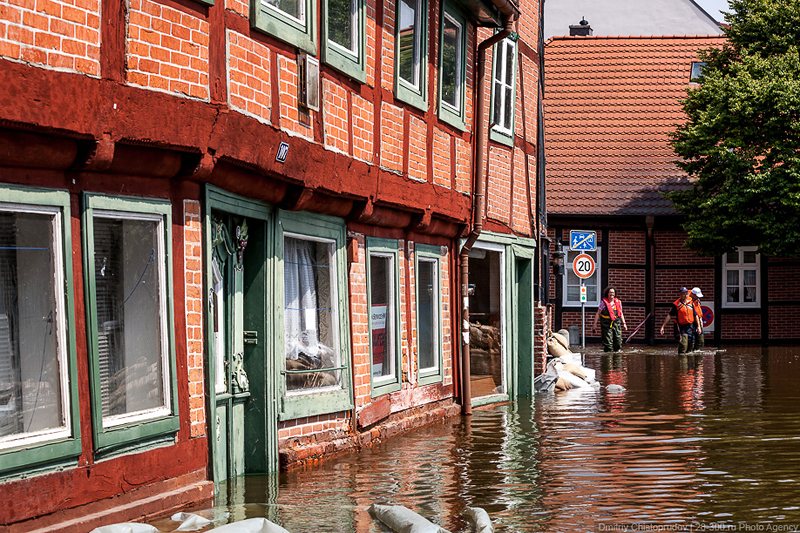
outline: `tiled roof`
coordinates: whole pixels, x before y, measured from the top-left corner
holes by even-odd
[[[631,215],[674,213],[671,203],[662,196],[662,192],[687,187],[689,178],[675,165],[676,157],[669,144],[669,133],[686,119],[679,101],[686,97],[692,62],[697,60],[697,50],[722,46],[723,37],[698,37],[669,36],[665,37],[572,37],[556,38],[548,42],[545,49],[545,138],[548,212],[552,214]]]

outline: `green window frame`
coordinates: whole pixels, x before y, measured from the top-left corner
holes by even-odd
[[[365,0],[323,0],[324,20],[322,42],[323,61],[328,65],[362,83],[366,82],[366,39],[365,22],[366,4]],[[341,14],[332,13],[332,6],[333,2],[342,3],[348,2],[350,7],[351,41],[351,48],[336,41],[335,28],[342,27]]]
[[[81,451],[81,442],[78,393],[73,290],[70,199],[68,192],[24,187],[0,186],[0,212],[17,212],[52,215],[54,242],[53,270],[56,307],[59,343],[63,348],[56,356],[60,363],[59,376],[61,391],[63,426],[25,434],[0,444],[0,477],[7,477],[23,472],[28,474],[36,470],[44,471],[52,467],[74,463]]]
[[[367,238],[366,247],[367,251],[366,256],[367,297],[369,330],[369,345],[371,394],[372,398],[400,390],[402,386],[402,356],[400,320],[399,247],[399,241],[377,238]],[[372,266],[373,256],[390,259],[390,267],[391,279],[387,285],[387,292],[390,299],[387,303],[387,310],[391,309],[391,315],[384,318],[385,324],[391,324],[394,331],[391,337],[390,353],[386,355],[384,360],[390,358],[394,365],[393,375],[376,378],[372,367],[374,363],[373,352],[375,348],[374,341],[373,323]]]
[[[312,55],[317,55],[316,31],[317,19],[317,2],[312,0],[251,0],[251,27],[271,35]],[[294,6],[299,16],[295,16],[284,8]]]
[[[466,83],[466,57],[468,22],[464,14],[449,2],[445,2],[442,11],[440,24],[439,69],[439,88],[438,93],[439,103],[438,112],[440,120],[462,131],[466,130],[465,115]],[[448,102],[448,95],[444,94],[445,88],[445,43],[446,25],[458,32],[455,41],[455,57],[451,75],[454,79],[453,96],[454,103]]]
[[[415,249],[416,324],[417,338],[417,361],[418,381],[420,385],[426,385],[443,381],[443,357],[442,324],[443,318],[441,302],[442,281],[442,261],[446,260],[446,253],[442,253],[442,247],[422,244],[416,244]],[[420,315],[420,294],[424,289],[420,287],[420,265],[424,262],[434,262],[436,277],[436,290],[431,296],[431,300],[435,303],[431,310],[436,313],[435,322],[432,326],[432,338],[436,352],[434,356],[436,363],[435,367],[421,368],[420,362],[421,356],[421,327],[419,319]]]
[[[508,146],[513,146],[515,130],[517,55],[518,50],[516,36],[512,35],[501,41],[494,46],[493,52],[491,104],[491,115],[489,136],[491,140]],[[510,69],[510,84],[509,81],[509,74],[508,69]],[[500,110],[500,116],[496,116]]]
[[[92,399],[91,403],[95,450],[100,454],[141,447],[158,440],[165,441],[172,437],[179,427],[178,402],[174,338],[172,253],[172,206],[168,200],[133,197],[114,197],[84,192],[83,220],[85,295]],[[101,351],[99,333],[100,327],[98,315],[98,284],[95,259],[95,230],[94,223],[96,219],[103,219],[157,222],[155,234],[162,257],[157,257],[155,247],[151,250],[147,265],[154,264],[153,275],[157,275],[159,280],[159,300],[161,336],[160,353],[164,402],[162,406],[118,415],[109,415],[108,424],[104,424],[103,405],[103,387],[101,375]],[[143,269],[136,286],[145,274]]]
[[[423,111],[427,111],[428,105],[427,78],[428,44],[428,29],[427,25],[429,5],[428,0],[398,0],[397,7],[395,38],[395,97],[399,100],[409,104]],[[416,77],[416,82],[406,79],[403,72],[404,68],[401,64],[401,11],[401,7],[409,2],[416,3],[416,9],[413,21],[409,22],[414,29],[411,52],[412,77]],[[414,50],[419,52],[415,58]]]
[[[303,212],[278,211],[277,216],[275,246],[278,265],[276,269],[275,296],[276,322],[275,349],[277,364],[276,374],[283,377],[279,381],[280,398],[279,419],[285,420],[351,410],[353,406],[352,383],[350,367],[350,342],[349,309],[347,286],[346,233],[344,221],[339,218]],[[331,305],[337,308],[331,312],[332,324],[330,330],[338,336],[335,348],[339,350],[338,364],[334,369],[340,373],[339,386],[325,386],[296,391],[288,391],[287,380],[293,371],[286,368],[286,323],[285,308],[286,296],[285,281],[286,263],[285,242],[286,237],[333,245],[328,268],[335,267],[336,271],[331,278]],[[301,370],[300,374],[312,374]]]

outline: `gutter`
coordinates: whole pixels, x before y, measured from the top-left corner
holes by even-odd
[[[545,80],[545,64],[544,11],[545,0],[540,0],[538,47],[539,61],[538,93],[537,102],[537,186],[536,211],[538,220],[537,227],[537,243],[541,258],[549,257],[549,239],[545,232],[548,225],[546,203],[546,172],[544,112]],[[535,269],[540,292],[540,301],[547,300],[549,292],[549,265],[546,261],[544,265],[540,260],[539,268]],[[547,248],[542,248],[542,240],[546,240]],[[541,255],[544,249],[548,250],[546,255]]]
[[[460,252],[461,297],[462,301],[462,340],[461,376],[462,380],[462,414],[467,416],[472,414],[471,401],[469,327],[469,254],[482,231],[485,214],[485,203],[486,175],[484,171],[487,134],[484,117],[485,99],[486,51],[513,33],[513,23],[519,16],[519,9],[510,0],[491,0],[503,16],[503,29],[478,45],[477,92],[475,120],[475,160],[473,180],[473,195],[472,228]]]

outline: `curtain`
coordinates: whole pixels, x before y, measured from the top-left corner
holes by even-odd
[[[314,268],[314,242],[286,237],[284,248],[284,270],[285,310],[284,314],[285,334],[285,350],[287,359],[296,360],[302,353],[316,361],[322,363],[319,352],[318,299]]]

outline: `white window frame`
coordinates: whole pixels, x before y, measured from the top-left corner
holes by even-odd
[[[423,8],[426,4],[425,0],[416,0],[417,4],[414,21],[414,53],[413,57],[414,63],[414,75],[415,81],[411,82],[407,80],[400,75],[398,69],[398,77],[399,83],[416,92],[422,92],[422,80],[423,82],[422,63],[422,36],[424,27],[422,17]],[[399,43],[399,7],[398,10],[398,21],[397,19],[398,29],[397,38]],[[399,0],[397,5],[399,6]]]
[[[370,342],[370,370],[373,386],[378,386],[395,382],[398,378],[397,355],[399,333],[396,329],[396,315],[398,307],[398,303],[396,299],[395,289],[397,282],[395,278],[396,264],[396,255],[389,252],[369,251],[370,258],[377,257],[388,260],[388,267],[387,290],[388,295],[387,308],[387,315],[385,321],[385,328],[391,327],[392,331],[390,346],[385,347],[384,357],[384,361],[391,361],[392,373],[385,376],[380,376],[376,377],[373,373],[372,364],[372,346]],[[372,335],[372,326],[371,309],[368,310],[370,339]],[[368,277],[372,274],[368,272]],[[372,278],[368,278],[370,282]]]
[[[508,37],[495,46],[493,61],[502,61],[503,65],[501,71],[503,75],[501,80],[497,78],[497,69],[494,63],[492,70],[492,112],[491,129],[496,132],[511,138],[514,134],[516,90],[516,49],[517,43]],[[501,117],[494,116],[494,102],[497,97],[501,99]],[[506,94],[509,87],[511,91],[511,102],[507,109],[511,117],[506,117]],[[511,85],[505,82],[508,68],[512,70]],[[510,127],[506,128],[504,124],[506,118],[510,119]],[[499,85],[501,90],[495,89]]]
[[[565,245],[564,274],[562,277],[562,307],[581,307],[581,300],[568,300],[568,270],[572,270],[572,262],[570,259],[570,254],[576,255],[580,253],[584,253],[595,254],[595,272],[591,279],[597,280],[597,300],[588,300],[584,304],[588,307],[595,306],[599,306],[602,296],[603,289],[601,285],[602,273],[602,247],[598,246],[595,252],[590,252],[568,251],[568,244]]]
[[[477,241],[473,247],[473,249],[499,253],[499,275],[500,292],[499,290],[501,349],[501,361],[502,369],[501,373],[502,381],[502,392],[494,394],[507,394],[510,377],[509,369],[508,346],[510,340],[507,334],[509,330],[507,322],[506,303],[507,282],[506,275],[506,246],[494,243]]]
[[[443,15],[443,20],[446,20],[457,28],[456,53],[456,68],[455,93],[455,105],[441,98],[441,104],[455,114],[460,116],[463,112],[463,107],[464,86],[461,73],[464,67],[464,60],[466,51],[463,45],[465,28],[462,22],[453,16],[445,9]],[[444,24],[442,30],[444,32]]]
[[[72,433],[71,405],[70,404],[69,361],[66,318],[64,265],[62,234],[61,209],[57,208],[31,206],[26,204],[0,203],[0,211],[18,213],[51,215],[52,219],[53,242],[54,291],[57,319],[56,323],[57,331],[57,358],[59,366],[59,381],[61,389],[61,414],[63,425],[57,428],[50,428],[34,432],[28,432],[0,438],[0,451],[11,448],[23,447],[42,442],[71,437]]]
[[[341,348],[340,328],[338,302],[339,297],[337,256],[336,252],[337,244],[335,240],[306,234],[283,231],[282,239],[290,238],[321,243],[329,245],[328,252],[330,284],[331,291],[330,300],[332,306],[336,306],[335,311],[332,307],[331,314],[332,318],[331,331],[335,337],[332,348],[337,355],[339,367],[343,365],[343,355]],[[336,370],[339,374],[339,385],[334,385],[307,389],[289,390],[285,384],[286,379],[284,376],[284,383],[285,393],[287,397],[310,395],[317,394],[321,392],[339,390],[346,388],[343,370]],[[282,363],[285,369],[286,352],[282,356]],[[284,329],[286,324],[281,324]],[[285,296],[285,285],[283,290]]]
[[[757,247],[753,246],[743,246],[737,247],[734,253],[738,254],[739,263],[728,264],[728,253],[724,254],[722,258],[722,308],[734,308],[756,309],[761,307],[761,254],[757,253]],[[741,300],[744,298],[744,271],[749,271],[755,269],[756,281],[756,297],[754,302],[745,302]],[[740,297],[740,301],[736,302],[728,302],[727,298],[728,282],[727,273],[734,270],[739,272],[739,281],[738,285]],[[754,263],[743,263],[744,252],[756,252],[756,258]]]
[[[432,308],[434,312],[434,322],[431,329],[434,333],[433,338],[436,345],[434,348],[434,365],[429,367],[422,367],[420,363],[420,356],[417,357],[418,373],[433,374],[438,373],[440,369],[441,349],[438,345],[438,340],[440,333],[441,314],[440,307],[436,302],[440,302],[441,287],[440,264],[439,260],[428,257],[417,257],[417,264],[428,263],[433,264],[433,271],[436,277],[436,282],[432,299]],[[417,302],[417,309],[419,306],[419,302]]]
[[[168,330],[169,325],[168,316],[168,286],[166,270],[167,250],[164,238],[164,216],[151,214],[95,209],[93,213],[92,224],[96,218],[152,222],[156,222],[157,244],[159,251],[156,261],[159,283],[159,305],[161,330],[160,341],[160,351],[162,374],[162,385],[164,393],[162,406],[108,417],[102,416],[102,429],[107,429],[153,419],[162,418],[172,414],[170,349]]]
[[[333,47],[343,54],[350,56],[353,61],[358,62],[359,60],[360,43],[361,37],[360,18],[361,0],[350,0],[350,15],[352,27],[351,36],[353,47],[354,48],[350,49],[328,37],[327,41],[329,46]],[[328,4],[328,10],[330,10],[330,4]],[[326,25],[330,22],[326,20]]]
[[[265,9],[273,11],[291,20],[296,22],[301,25],[305,25],[307,20],[307,13],[306,4],[305,0],[298,0],[298,5],[300,6],[300,10],[301,18],[296,17],[291,14],[286,12],[282,10],[278,7],[272,4],[266,0],[262,0],[261,4]]]

